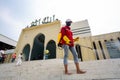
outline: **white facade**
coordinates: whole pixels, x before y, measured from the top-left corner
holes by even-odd
[[[85,37],[90,37],[91,35],[91,31],[87,20],[82,20],[84,21],[73,22],[71,25],[71,27],[74,37],[78,36],[77,37],[79,36],[80,38]]]

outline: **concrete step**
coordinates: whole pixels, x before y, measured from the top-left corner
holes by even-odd
[[[120,59],[110,59],[104,60],[92,61],[80,62],[80,68],[88,72],[85,74],[76,74],[75,66],[73,61],[71,60],[67,61],[69,62],[68,68],[69,66],[69,71],[73,73],[72,75],[65,75],[64,72],[63,60],[61,59],[51,59],[49,60],[43,60],[31,61],[23,62],[22,65],[18,66],[16,66],[16,61],[15,63],[1,64],[0,65],[0,80],[120,80]]]

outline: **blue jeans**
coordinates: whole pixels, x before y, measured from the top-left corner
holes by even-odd
[[[68,64],[68,59],[67,61],[68,55],[69,48],[72,53],[74,59],[74,63],[78,63],[79,61],[78,62],[78,57],[75,47],[74,49],[74,45],[73,47],[67,45],[63,45],[62,47],[64,50],[64,64]]]

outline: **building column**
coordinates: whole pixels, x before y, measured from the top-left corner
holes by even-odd
[[[95,41],[96,47],[98,54],[100,60],[104,58],[103,57],[101,49],[99,44],[98,41]]]

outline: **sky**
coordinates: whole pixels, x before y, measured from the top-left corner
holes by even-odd
[[[41,18],[42,19],[45,17],[50,16],[51,18],[54,14],[55,16],[55,18],[60,19],[63,25],[66,19],[71,19],[73,22],[80,21],[87,19],[88,21],[88,23],[91,29],[92,36],[97,35],[103,34],[120,31],[120,0],[0,0],[0,34],[4,35],[16,41],[18,41],[20,35],[22,30],[23,29],[27,26],[30,26],[31,22]]]

